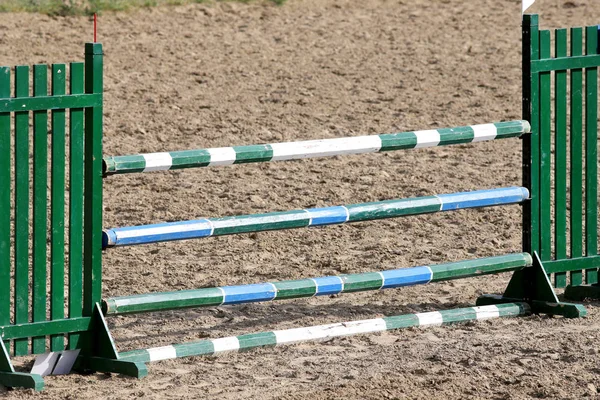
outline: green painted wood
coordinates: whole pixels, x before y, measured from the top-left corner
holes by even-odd
[[[144,294],[105,299],[103,303],[103,313],[107,315],[114,314],[134,313],[169,310],[176,308],[201,307],[210,306],[217,306],[223,304],[223,292],[217,288],[203,288],[203,289]]]
[[[236,158],[234,164],[248,163],[259,162],[263,162],[271,160],[273,156],[273,151],[270,145],[265,145],[236,146],[232,146],[236,154]]]
[[[71,95],[53,96],[33,98],[23,99],[3,99],[0,102],[0,112],[35,111],[75,108],[94,107],[101,105],[102,99],[101,95],[97,94],[84,94],[82,95]]]
[[[512,271],[532,265],[532,257],[527,253],[517,253],[500,256],[476,259],[431,266],[432,276],[431,282],[443,281],[503,272]]]
[[[236,234],[272,230],[288,229],[306,227],[309,225],[310,218],[306,212],[302,210],[278,212],[271,213],[230,217],[215,218],[211,220],[214,226],[213,236]],[[252,221],[246,224],[245,221]]]
[[[314,281],[310,279],[304,279],[300,280],[277,282],[273,282],[273,284],[277,290],[277,299],[286,299],[306,297],[313,297],[316,293],[316,285]]]
[[[85,157],[84,188],[85,192],[84,207],[84,287],[83,299],[84,317],[93,315],[96,303],[101,302],[102,292],[102,199],[103,195],[102,186],[102,128],[103,122],[102,105],[85,109]],[[89,94],[93,93],[101,95],[103,88],[103,58],[102,45],[98,43],[87,43],[85,47],[85,92]]]
[[[582,229],[583,225],[582,216],[582,197],[583,185],[582,176],[583,166],[582,162],[583,158],[582,147],[582,109],[583,105],[582,88],[582,69],[573,69],[571,72],[570,115],[571,119],[570,124],[570,240],[571,250],[570,254],[571,258],[577,258],[582,256]],[[578,56],[582,54],[582,28],[571,28],[571,56]],[[572,271],[570,274],[570,284],[574,286],[582,284],[582,271]]]
[[[11,127],[11,118],[10,113],[0,113],[0,326],[7,325],[11,323],[11,253],[10,249],[11,237]],[[10,97],[10,81],[11,71],[9,67],[0,67],[0,99],[4,99]],[[9,342],[5,340],[4,344],[9,347]]]
[[[532,72],[544,72],[561,70],[591,68],[600,65],[600,55],[589,55],[587,56],[577,56],[565,57],[532,61],[531,66]],[[580,29],[579,27],[574,29]]]
[[[515,120],[511,121],[507,121],[492,124],[496,127],[497,131],[498,138],[504,138],[519,137],[526,133],[530,133],[531,129],[529,121],[521,120]]]
[[[352,274],[339,276],[342,280],[343,284],[343,293],[374,290],[379,290],[383,285],[383,279],[381,274],[376,272],[370,272],[372,273]]]
[[[69,318],[81,317],[83,310],[83,206],[84,192],[84,112],[82,108],[70,109],[70,143],[69,148],[70,152],[69,187],[69,302]],[[84,63],[70,63],[70,94],[79,94],[84,93]],[[68,343],[69,349],[79,348],[80,334],[70,334]]]
[[[44,387],[44,383],[43,379],[40,375],[17,372],[4,372],[0,371],[0,384],[6,387],[15,388],[19,388],[32,389],[35,391],[41,391]]]
[[[588,315],[586,308],[582,305],[563,302],[552,303],[550,302],[535,300],[531,302],[531,311],[535,314],[544,314],[557,316],[561,316],[567,318],[582,318]]]
[[[437,212],[441,210],[441,202],[439,198],[435,196],[425,196],[425,197],[396,200],[390,200],[378,202],[350,205],[345,206],[348,210],[349,214],[348,222],[354,222],[397,217],[411,215]]]
[[[585,241],[586,250],[585,253],[588,256],[596,255],[598,248],[598,155],[597,147],[598,143],[598,67],[600,64],[600,57],[595,67],[587,68],[585,72],[585,85],[586,89],[585,112],[586,125],[585,136]],[[586,55],[596,54],[598,50],[598,30],[597,26],[590,26],[586,28]],[[598,269],[586,270],[586,284],[594,284],[598,283]]]
[[[522,146],[522,174],[523,186],[529,190],[531,200],[523,204],[523,235],[522,239],[524,252],[531,253],[539,250],[539,166],[540,162],[539,145],[539,74],[532,71],[531,66],[532,62],[539,59],[539,32],[537,15],[524,15],[522,29],[522,61],[523,119],[531,122],[531,134],[523,137]]]
[[[403,315],[388,317],[384,317],[383,320],[385,321],[386,325],[390,329],[403,329],[413,327],[419,325],[419,320],[417,314],[407,314]]]
[[[475,310],[471,308],[467,308],[463,309],[445,310],[440,312],[442,315],[443,324],[452,324],[469,321],[476,320],[477,318],[477,314]]]
[[[47,229],[48,209],[47,198],[48,172],[48,118],[47,111],[34,111],[33,116],[34,132],[33,145],[34,149],[33,162],[33,228],[32,279],[33,283],[32,292],[32,322],[38,322],[46,320],[47,316]],[[34,65],[34,71],[33,92],[34,96],[47,96],[47,69],[47,65]],[[37,354],[45,353],[46,348],[46,336],[32,338],[32,353]]]
[[[14,372],[14,368],[11,361],[9,352],[7,348],[4,343],[5,342],[0,341],[0,371],[7,372]]]
[[[474,137],[474,130],[470,127],[463,127],[459,128],[450,128],[438,129],[438,133],[440,134],[440,143],[443,143],[445,145],[471,143]]]
[[[190,150],[178,151],[176,157],[172,157],[172,164],[171,169],[176,169],[200,167],[205,167],[209,165],[211,157],[207,149],[198,149],[196,150]],[[123,165],[125,170],[131,168],[132,172],[137,172],[133,170],[143,171],[145,167],[145,159],[141,156],[129,156],[136,159],[138,161],[132,161],[130,166]]]
[[[417,144],[417,138],[414,132],[402,132],[398,133],[383,134],[379,135],[382,143],[381,151],[383,152],[410,149],[414,148]]]
[[[554,171],[555,183],[555,215],[554,224],[555,246],[555,259],[560,260],[567,258],[567,74],[566,70],[562,70],[555,73],[555,167]],[[567,29],[557,29],[555,32],[555,53],[556,57],[567,57]],[[567,276],[565,272],[559,272],[554,275],[554,286],[558,288],[564,288],[567,284]]]
[[[551,261],[544,262],[544,266],[548,273],[566,272],[587,269],[595,269],[600,268],[600,256],[588,256],[576,258]]]
[[[540,147],[540,190],[539,194],[540,214],[540,256],[543,262],[552,258],[552,219],[551,206],[552,200],[551,183],[551,159],[552,141],[551,137],[552,121],[552,109],[551,72],[542,72],[540,75],[540,131],[539,135]],[[551,58],[551,33],[547,30],[539,31],[540,37],[540,58]]]
[[[94,322],[92,340],[93,351],[90,353],[96,356],[113,359],[118,359],[119,357],[117,349],[113,338],[111,334],[106,320],[102,312],[100,305],[97,302],[94,306],[94,311],[93,318]]]
[[[259,347],[275,347],[277,343],[276,337],[273,332],[260,332],[262,333],[247,334],[238,336],[240,352],[247,350],[253,349]]]
[[[203,354],[214,354],[214,346],[211,340],[206,340],[201,342],[176,344],[172,346],[176,349],[177,358],[184,357],[193,356],[198,353]],[[132,352],[133,358],[140,358],[147,357],[147,352],[144,350],[141,350]]]
[[[65,189],[66,185],[65,178],[65,149],[66,145],[65,130],[65,110],[52,110],[51,117],[52,134],[51,149],[51,221],[51,271],[50,275],[51,279],[50,314],[51,320],[64,319],[65,291],[64,281],[65,277]],[[64,95],[66,91],[66,64],[52,64],[52,95]],[[64,349],[64,335],[53,335],[50,339],[50,345],[51,351],[59,351]]]
[[[17,325],[11,325],[0,327],[0,332],[6,339],[24,338],[48,335],[55,335],[67,333],[82,332],[90,330],[92,326],[92,321],[90,317],[81,317],[83,318],[78,318],[28,323]]]
[[[92,371],[107,373],[115,373],[140,379],[148,375],[148,371],[146,365],[141,362],[134,362],[97,357],[86,357],[84,361],[87,368]]]
[[[15,225],[14,246],[15,250],[14,293],[14,316],[16,324],[29,322],[29,201],[30,197],[29,190],[29,112],[17,112],[15,116],[15,201]],[[29,97],[29,66],[16,66],[15,71],[15,97]],[[14,354],[18,356],[28,354],[28,339],[14,340]]]

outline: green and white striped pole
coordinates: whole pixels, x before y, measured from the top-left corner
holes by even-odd
[[[242,351],[264,347],[271,347],[307,341],[317,340],[413,327],[421,327],[441,325],[503,317],[511,317],[529,314],[531,309],[527,303],[519,302],[430,312],[404,315],[315,326],[242,335],[210,340],[204,340],[188,343],[124,352],[119,354],[119,359],[123,361],[136,362],[150,362],[190,356],[213,355],[225,352]]]
[[[468,143],[517,137],[530,132],[530,127],[528,121],[509,121],[503,122],[459,127],[375,135],[268,144],[190,150],[119,156],[104,158],[104,173],[108,175],[169,170],[249,163],[312,158],[353,154],[361,154]]]

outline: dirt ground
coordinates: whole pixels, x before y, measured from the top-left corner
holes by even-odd
[[[282,7],[260,4],[224,3],[150,9],[100,16],[99,39],[105,48],[105,154],[109,155],[348,136],[474,124],[521,118],[520,0],[361,0],[291,0]],[[598,305],[591,303],[587,319],[573,320],[535,316],[431,328],[404,330],[213,357],[189,358],[150,364],[150,376],[141,380],[103,374],[48,377],[44,393],[0,390],[0,395],[9,399],[153,398],[285,399],[567,399],[600,398],[600,316]],[[105,253],[104,291],[106,296],[369,271],[444,262],[521,251],[519,205],[329,227],[254,234],[118,249]],[[496,142],[379,154],[119,176],[105,180],[105,227],[354,203],[521,184],[519,139]],[[120,351],[238,334],[472,305],[479,294],[501,292],[509,279],[508,274],[371,293],[120,317],[109,320]],[[87,17],[53,18],[39,15],[0,14],[1,65],[81,61],[84,42],[91,39],[92,25]],[[600,10],[592,0],[571,2],[539,0],[531,10],[540,12],[543,28],[599,24]]]

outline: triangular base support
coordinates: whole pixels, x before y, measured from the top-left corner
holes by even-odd
[[[560,315],[569,318],[577,318],[587,316],[587,311],[582,305],[569,303],[560,302],[556,295],[538,254],[534,252],[533,257],[533,266],[515,272],[512,277],[503,295],[484,295],[478,298],[477,303],[478,306],[521,301],[525,301],[529,303],[533,313],[539,314]]]
[[[22,388],[33,389],[40,392],[44,386],[44,381],[41,375],[36,374],[16,372],[11,362],[9,353],[3,341],[0,339],[0,384],[6,387],[15,388],[17,387]]]
[[[148,375],[148,371],[145,363],[121,360],[101,309],[100,305],[96,304],[94,311],[94,327],[93,331],[95,335],[94,340],[88,345],[89,350],[80,355],[76,368],[81,371],[92,372],[117,373],[137,378],[142,378]]]

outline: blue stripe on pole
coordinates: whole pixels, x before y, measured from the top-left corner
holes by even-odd
[[[306,209],[308,214],[311,219],[310,226],[328,225],[335,224],[340,224],[346,222],[348,218],[348,210],[343,206],[333,206],[333,207]]]
[[[409,268],[393,270],[383,271],[381,273],[384,279],[384,283],[381,289],[413,285],[424,284],[429,283],[432,278],[432,270],[428,267],[416,267],[412,268]]]
[[[529,193],[527,189],[522,187],[513,187],[507,188],[487,190],[450,194],[437,195],[442,203],[441,211],[489,206],[521,202],[529,197]]]
[[[256,284],[233,286],[229,286],[221,287],[224,293],[223,304],[236,304],[254,302],[267,301],[272,300],[276,297],[277,291],[273,284],[269,283],[262,283],[260,284]]]
[[[343,291],[343,285],[342,281],[339,277],[333,276],[329,276],[331,277],[327,277],[315,278],[313,279],[316,284],[316,295],[327,295],[338,294]]]
[[[128,227],[118,228],[103,231],[103,242],[109,245],[130,245],[168,241],[207,237],[211,236],[213,229],[212,223],[207,219],[201,219],[199,220],[185,221]]]

